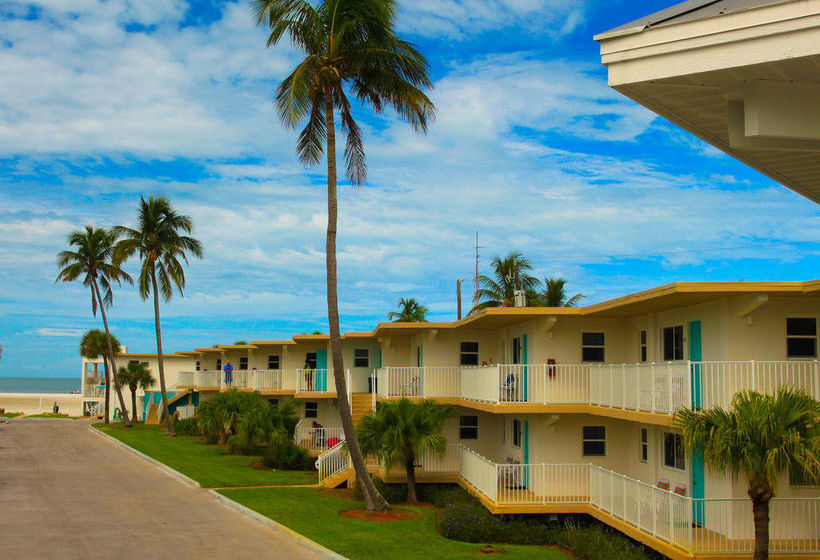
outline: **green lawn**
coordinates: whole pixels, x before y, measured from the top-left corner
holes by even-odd
[[[381,560],[385,558],[399,558],[406,560],[437,558],[452,560],[487,558],[487,555],[479,552],[481,545],[448,540],[440,535],[435,528],[435,509],[428,507],[400,506],[421,513],[420,518],[384,523],[343,518],[338,515],[339,511],[362,507],[363,504],[324,494],[313,488],[220,489],[225,496],[250,508],[353,560]],[[495,545],[508,551],[501,556],[504,560],[571,560],[570,556],[550,547],[508,545]]]
[[[0,413],[0,417],[13,418],[19,416],[23,414],[22,412],[2,412],[4,413]]]
[[[255,469],[249,465],[253,462],[259,460],[259,457],[229,455],[216,445],[204,445],[200,443],[201,438],[189,436],[166,437],[163,428],[153,425],[136,424],[131,428],[126,428],[119,424],[106,424],[99,423],[94,426],[141,452],[159,461],[199,482],[204,487],[317,484],[317,473],[304,471],[272,471]]]
[[[56,414],[52,413],[39,413],[41,414],[28,415],[27,418],[70,418],[69,414],[59,413]]]

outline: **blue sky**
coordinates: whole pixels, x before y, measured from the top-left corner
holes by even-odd
[[[591,303],[678,280],[802,280],[820,277],[817,255],[820,237],[817,206],[705,144],[608,88],[593,35],[669,5],[668,1],[420,0],[402,2],[398,28],[429,57],[439,118],[425,138],[391,116],[357,112],[366,133],[370,181],[361,189],[342,188],[339,246],[342,329],[369,330],[404,296],[416,297],[430,308],[432,320],[454,319],[456,278],[472,279],[474,234],[480,230],[482,266],[493,256],[516,248],[531,258],[538,276],[561,275]],[[325,195],[321,170],[303,168],[294,157],[295,134],[277,123],[271,101],[276,84],[299,59],[289,48],[265,50],[265,33],[252,25],[248,2],[160,0],[46,0],[34,3],[0,0],[0,339],[3,346],[0,375],[69,376],[79,374],[78,334],[100,322],[91,316],[89,296],[81,286],[55,285],[55,257],[72,227],[133,224],[139,195],[160,192],[196,221],[196,235],[205,243],[205,259],[190,264],[186,294],[162,307],[165,347],[174,350],[244,339],[270,339],[318,329],[327,333],[324,287]],[[152,310],[132,288],[122,288],[110,313],[113,330],[132,351],[154,350]]]

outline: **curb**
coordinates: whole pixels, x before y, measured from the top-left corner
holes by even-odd
[[[226,506],[267,527],[285,537],[309,549],[328,560],[348,560],[347,558],[327,548],[297,532],[251,509],[235,501],[212,489],[208,489],[207,492]]]
[[[150,457],[117,439],[107,434],[92,426],[88,426],[92,432],[125,449],[142,459],[150,463],[165,473],[175,478],[186,485],[196,488],[201,488],[200,483],[185,475]]]

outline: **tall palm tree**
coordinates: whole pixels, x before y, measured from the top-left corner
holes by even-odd
[[[388,313],[388,320],[395,322],[427,322],[425,317],[428,312],[428,308],[422,305],[414,298],[401,298],[399,302],[399,311]]]
[[[535,277],[527,273],[533,269],[530,261],[519,252],[511,251],[505,257],[495,256],[490,264],[494,278],[482,274],[478,278],[479,288],[476,292],[474,299],[475,304],[470,313],[489,307],[511,307],[515,305],[515,294],[517,290],[524,290],[530,297],[540,286],[540,281]]]
[[[544,291],[538,295],[535,302],[544,307],[576,307],[580,301],[585,297],[583,293],[578,293],[569,298],[566,292],[565,287],[567,281],[563,278],[546,277],[544,283]]]
[[[734,397],[728,410],[718,407],[706,410],[681,409],[674,417],[673,424],[681,429],[683,443],[687,450],[701,453],[708,467],[717,472],[730,472],[735,476],[744,474],[748,482],[747,492],[752,502],[755,536],[754,560],[768,559],[769,531],[769,505],[779,476],[788,471],[799,472],[810,481],[820,481],[820,402],[800,390],[782,388],[773,396],[752,391],[742,392]]]
[[[58,265],[61,269],[55,281],[72,282],[82,277],[84,285],[91,290],[92,315],[96,316],[97,310],[99,308],[105,330],[107,354],[112,370],[116,371],[115,354],[105,309],[113,304],[113,284],[121,285],[122,280],[132,285],[133,281],[114,259],[113,234],[103,229],[86,225],[84,230],[76,230],[70,233],[67,238],[69,246],[75,250],[65,250],[58,253]],[[123,423],[127,426],[131,426],[120,387],[115,385],[121,409]],[[106,369],[107,386],[110,379]]]
[[[137,406],[136,395],[137,389],[147,390],[153,385],[155,381],[148,367],[138,362],[131,362],[126,365],[120,367],[115,378],[116,382],[121,386],[128,386],[131,392],[132,400],[132,418],[137,422]]]
[[[107,349],[107,339],[106,334],[98,329],[89,329],[83,336],[80,343],[80,353],[84,358],[95,359],[102,355],[105,375],[105,403],[104,422],[109,424],[110,410],[110,394],[111,380],[110,368]],[[111,334],[111,341],[112,349],[115,355],[120,352],[120,344],[117,338]],[[114,380],[116,387],[116,376]]]
[[[396,2],[392,0],[323,0],[314,5],[306,0],[253,0],[257,24],[269,27],[268,47],[276,45],[285,37],[306,56],[277,89],[276,102],[279,116],[286,126],[294,128],[308,120],[299,136],[297,152],[301,162],[318,166],[326,149],[328,218],[326,242],[327,294],[332,363],[341,419],[351,458],[369,510],[383,510],[389,507],[370,480],[356,437],[345,384],[338,311],[336,244],[338,203],[337,199],[336,114],[346,135],[344,155],[346,176],[354,185],[362,185],[366,177],[366,162],[362,132],[353,116],[350,94],[379,114],[387,107],[391,107],[416,130],[426,131],[428,121],[434,117],[435,108],[421,88],[430,87],[427,62],[415,46],[401,39],[395,34]]]
[[[415,474],[415,464],[423,455],[425,450],[429,449],[443,456],[446,450],[446,441],[442,431],[444,421],[458,413],[454,406],[437,404],[435,400],[426,399],[416,404],[406,397],[400,400],[383,403],[360,420],[357,432],[363,452],[368,455],[376,456],[387,469],[395,465],[401,465],[405,470],[408,483],[407,501],[412,504],[417,502]]]
[[[193,229],[193,220],[188,216],[177,213],[165,197],[151,195],[147,200],[141,196],[138,211],[138,225],[136,229],[118,225],[112,231],[116,241],[115,262],[121,263],[138,252],[142,263],[138,281],[139,293],[144,301],[153,293],[158,364],[162,405],[162,410],[165,417],[167,434],[173,436],[173,427],[168,408],[162,347],[159,300],[160,292],[166,303],[171,300],[175,287],[182,296],[185,285],[183,263],[188,264],[188,254],[201,258],[203,253],[201,242],[189,235]]]

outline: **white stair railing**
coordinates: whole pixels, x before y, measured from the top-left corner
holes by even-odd
[[[319,484],[323,483],[327,479],[337,475],[352,467],[347,447],[343,441],[340,442],[320,455],[317,459],[315,465],[319,474]]]

